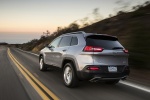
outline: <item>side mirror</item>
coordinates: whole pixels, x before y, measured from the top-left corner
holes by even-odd
[[[49,47],[49,45],[47,46],[49,49],[53,47],[50,45]]]

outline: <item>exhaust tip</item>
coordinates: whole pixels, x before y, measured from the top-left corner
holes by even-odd
[[[102,78],[100,77],[95,77],[89,80],[91,82],[96,82],[100,80]]]
[[[120,79],[122,80],[126,80],[127,76],[125,76]]]

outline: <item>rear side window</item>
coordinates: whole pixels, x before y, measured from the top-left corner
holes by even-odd
[[[110,50],[111,49],[123,49],[123,46],[119,43],[117,38],[108,36],[93,35],[90,36],[89,35],[86,39],[86,42],[88,46],[95,46]]]
[[[77,37],[72,37],[71,44],[71,46],[76,45],[78,44],[78,40]]]
[[[71,42],[71,38],[73,37],[70,36],[65,36],[65,38],[64,36],[60,42],[59,47],[70,46]]]

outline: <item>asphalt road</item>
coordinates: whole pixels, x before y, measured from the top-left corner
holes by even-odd
[[[20,51],[20,50],[14,48],[10,48],[11,53],[18,61],[21,64],[35,77],[45,86],[52,92],[61,100],[150,100],[150,93],[136,88],[130,87],[130,86],[119,83],[116,85],[108,85],[101,82],[99,83],[84,82],[80,82],[80,86],[76,88],[68,88],[64,86],[62,78],[61,71],[57,69],[49,70],[45,72],[43,72],[39,71],[38,57],[34,55]],[[0,46],[0,100],[38,100],[42,99],[35,89],[29,83],[9,57],[7,52],[7,48],[5,47]]]
[[[14,72],[13,66],[9,60],[7,54],[7,50],[6,48],[1,46],[0,49],[0,100],[30,100],[30,99],[25,90],[18,76],[15,71]]]

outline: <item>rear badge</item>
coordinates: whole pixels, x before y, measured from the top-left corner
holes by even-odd
[[[117,72],[117,67],[113,66],[108,66],[108,71],[111,72]]]

